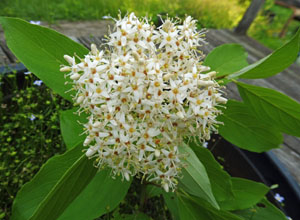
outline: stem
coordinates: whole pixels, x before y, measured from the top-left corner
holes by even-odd
[[[222,79],[228,76],[226,75],[222,75],[224,76],[219,76],[214,79],[216,80]]]
[[[233,80],[231,81],[237,84],[238,82],[238,81],[234,79],[230,79]]]
[[[145,205],[147,199],[147,195],[146,191],[147,183],[143,182],[141,188],[142,186],[141,190],[140,205],[139,210],[142,212]]]

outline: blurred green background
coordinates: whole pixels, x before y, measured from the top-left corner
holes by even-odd
[[[237,25],[251,1],[251,0],[154,0],[25,0],[0,0],[0,16],[10,16],[19,17],[28,20],[37,20],[46,21],[51,23],[55,23],[60,20],[68,20],[72,21],[85,20],[94,20],[101,19],[106,15],[117,16],[119,10],[123,13],[134,11],[138,16],[142,16],[146,15],[153,18],[154,22],[157,20],[157,14],[162,13],[167,13],[171,16],[176,16],[183,17],[188,14],[199,20],[199,26],[207,28],[227,28],[232,29]],[[273,0],[266,0],[263,9],[257,17],[249,30],[248,34],[270,48],[275,49],[284,43],[295,33],[299,25],[299,21],[293,21],[290,25],[287,34],[284,38],[279,38],[278,35],[284,24],[292,13],[290,9],[285,8],[275,5]]]

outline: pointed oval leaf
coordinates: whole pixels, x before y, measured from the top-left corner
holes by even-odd
[[[180,219],[199,220],[242,220],[241,218],[229,212],[221,210],[218,210],[212,207],[203,201],[197,198],[191,197],[187,197],[183,195],[178,195],[177,204]]]
[[[241,45],[237,44],[225,44],[218,47],[217,47],[209,53],[205,59],[204,64],[205,66],[209,66],[210,67],[212,71],[216,71],[217,72],[217,76],[223,76],[231,74],[247,66],[248,65],[247,58],[247,53],[243,47]]]
[[[266,199],[262,199],[258,204],[248,209],[234,211],[234,215],[235,214],[241,217],[246,220],[260,220],[264,219],[279,220],[288,220],[288,218],[277,208]]]
[[[77,219],[78,216],[81,219],[94,219],[105,213],[114,209],[125,196],[131,183],[129,182],[122,182],[119,177],[114,181],[110,176],[110,171],[106,170],[99,172],[95,175],[97,169],[93,167],[93,161],[85,159],[85,155],[81,158],[83,149],[79,146],[73,148],[61,156],[55,156],[47,161],[33,179],[20,190],[14,202],[13,209],[12,219],[20,220],[35,219]],[[88,180],[94,177],[89,183]],[[69,174],[74,173],[73,177]]]
[[[222,137],[228,141],[239,147],[250,151],[257,152],[263,152],[271,149],[280,147],[283,140],[282,134],[277,130],[272,128],[267,124],[256,118],[255,114],[243,103],[232,100],[229,100],[224,111],[222,115],[220,115],[217,119],[225,124],[219,126],[219,132]]]
[[[186,167],[182,169],[182,173],[183,177],[184,178],[180,179],[180,183],[184,189],[189,190],[187,191],[193,195],[194,195],[204,199],[209,202],[212,206],[218,209],[219,207],[217,202],[212,192],[210,181],[204,166],[201,162],[197,157],[191,148],[185,144],[182,144],[179,148],[179,152],[186,155],[186,157],[181,161],[187,165]]]
[[[175,193],[171,192],[166,193],[165,191],[162,192],[164,200],[172,216],[172,219],[175,220],[180,220],[177,204],[178,203],[177,201],[178,199]]]
[[[220,206],[222,210],[231,210],[246,209],[254,205],[264,198],[264,197],[269,190],[269,188],[265,185],[261,183],[256,182],[245,179],[239,178],[232,178],[233,191],[235,196],[234,197],[220,203]]]
[[[287,134],[300,137],[300,104],[291,98],[279,92],[272,89],[260,87],[239,82],[237,84],[240,94],[248,108],[251,108],[257,117],[263,122],[267,123],[271,125],[275,128]]]
[[[29,219],[34,213],[37,209],[40,203],[42,203],[47,197],[49,193],[51,193],[58,183],[60,181],[65,177],[67,171],[71,171],[71,169],[78,160],[82,155],[81,148],[78,146],[69,151],[64,154],[59,156],[55,156],[51,158],[44,164],[40,170],[29,183],[25,184],[18,193],[13,205],[13,210],[12,219]],[[93,172],[95,169],[90,165]]]
[[[215,160],[213,154],[207,149],[203,147],[198,145],[194,142],[193,143],[192,141],[187,144],[193,149],[194,152],[205,167],[206,170],[210,181],[213,193],[218,203],[234,196],[232,189],[232,184],[230,175],[222,169],[221,165]]]
[[[82,57],[88,53],[88,50],[81,45],[77,43],[65,36],[53,30],[37,25],[31,24],[23,20],[16,18],[4,17],[0,17],[0,23],[3,27],[7,44],[9,48],[14,54],[25,66],[45,83],[49,87],[63,97],[72,102],[71,96],[72,92],[67,93],[65,92],[71,89],[71,84],[65,84],[66,80],[64,77],[64,73],[60,72],[60,65],[67,64],[63,57],[65,54],[73,56],[75,52],[78,56]]]
[[[228,78],[231,79],[239,77],[239,78],[250,79],[266,78],[281,72],[292,64],[296,59],[298,55],[299,50],[300,34],[300,28],[296,34],[291,40],[271,54],[260,60],[252,64],[229,76]]]
[[[75,161],[72,165],[63,175],[51,189],[51,190],[39,205],[33,214],[30,218],[32,220],[45,219],[54,219],[58,218],[73,201],[79,195],[95,176],[97,169],[93,165],[93,161],[89,160],[85,155],[83,155]]]
[[[118,177],[114,180],[111,176],[111,170],[103,170],[98,173],[90,183],[82,192],[68,207],[59,218],[59,220],[79,219],[92,220],[98,217],[115,209],[118,205],[125,197],[131,184],[131,181],[121,180],[123,178]]]

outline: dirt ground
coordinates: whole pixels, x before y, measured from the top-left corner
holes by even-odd
[[[79,21],[75,22],[65,21],[60,21],[56,24],[53,24],[49,25],[49,24],[45,22],[41,22],[41,25],[44,26],[49,27],[67,36],[73,37],[88,36],[100,36],[107,33],[108,29],[108,26],[113,24],[113,22],[112,21],[104,20],[100,20],[98,21]],[[4,37],[3,29],[0,26],[0,39],[3,39]]]

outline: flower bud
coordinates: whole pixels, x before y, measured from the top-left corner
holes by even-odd
[[[169,192],[169,187],[167,183],[166,182],[163,186],[164,190],[167,192]]]
[[[78,80],[79,79],[81,75],[77,73],[73,74],[70,76],[70,79],[74,80]]]
[[[81,95],[77,98],[76,103],[80,104],[78,103],[80,103],[84,100],[84,96]]]
[[[71,68],[67,66],[64,66],[60,68],[60,71],[63,72],[68,72],[72,70]]]
[[[85,146],[89,145],[93,139],[89,136],[85,139],[85,140],[83,144]]]
[[[124,174],[125,179],[128,181],[130,180],[129,174],[126,172]]]
[[[205,86],[203,87],[214,86],[215,84],[215,82],[213,81],[205,81],[199,80],[198,83],[199,86]]]
[[[217,97],[216,100],[216,102],[223,104],[226,104],[227,103],[227,99],[223,97]]]
[[[95,44],[91,44],[91,53],[96,56],[98,54],[98,50]]]
[[[73,65],[75,60],[73,59],[75,58],[73,58],[68,55],[64,55],[64,59],[71,65]]]

